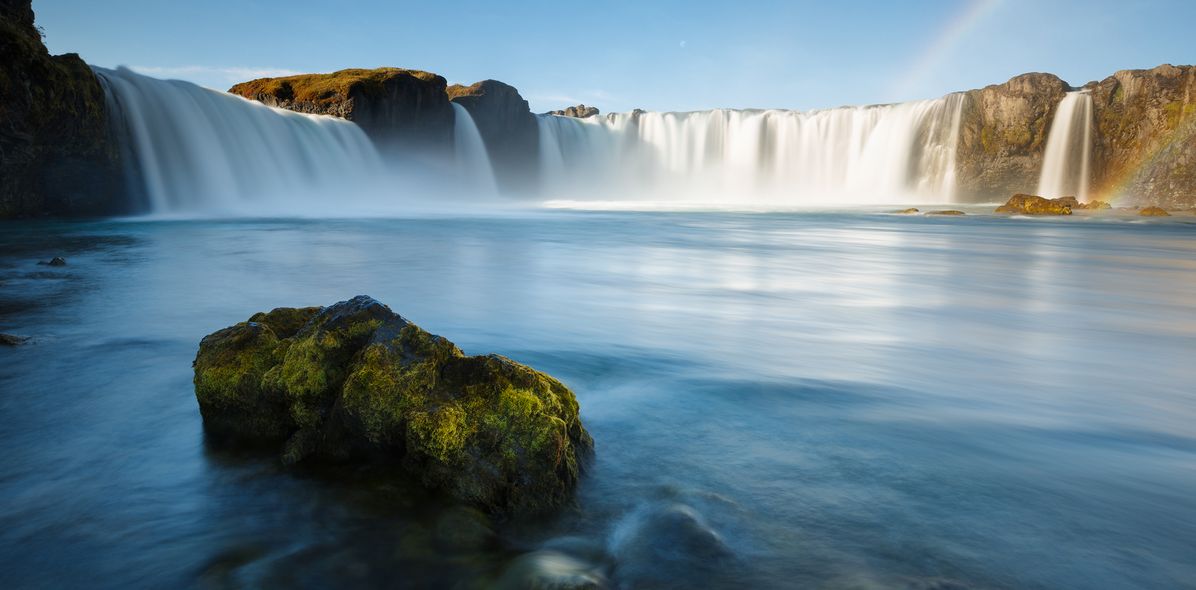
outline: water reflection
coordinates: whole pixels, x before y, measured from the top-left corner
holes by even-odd
[[[1154,588],[1183,586],[1196,577],[1189,553],[1196,544],[1196,397],[1191,352],[1196,349],[1196,228],[1190,225],[908,218],[854,214],[558,214],[477,219],[11,224],[0,235],[0,331],[31,335],[34,344],[0,351],[0,567],[8,587],[111,585],[168,586],[412,586],[518,587],[533,581],[637,587],[987,588],[992,587]],[[500,352],[555,374],[576,389],[598,453],[572,507],[548,521],[494,522],[397,483],[283,471],[265,458],[206,447],[191,387],[190,363],[200,336],[265,308],[333,302],[366,292],[471,353]],[[56,270],[34,264],[59,254],[69,266]]]

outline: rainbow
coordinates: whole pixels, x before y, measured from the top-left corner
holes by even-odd
[[[929,76],[932,72],[947,56],[951,55],[951,51],[967,33],[976,27],[984,18],[995,10],[1002,0],[971,0],[949,20],[939,33],[934,37],[934,41],[925,48],[907,70],[908,74],[904,78],[894,89],[893,96],[902,97],[915,85]]]
[[[1167,150],[1174,145],[1191,141],[1196,139],[1196,111],[1191,111],[1181,116],[1174,128],[1165,135],[1157,139],[1148,150],[1143,150],[1136,164],[1125,167],[1122,171],[1106,181],[1104,187],[1098,192],[1102,195],[1101,200],[1115,203],[1126,196],[1129,186],[1143,171],[1150,169]]]

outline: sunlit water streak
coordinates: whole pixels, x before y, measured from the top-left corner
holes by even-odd
[[[913,218],[862,213],[684,214],[542,212],[509,217],[316,221],[12,223],[0,235],[0,331],[30,335],[35,343],[0,352],[0,565],[5,587],[150,586],[334,586],[490,584],[517,556],[547,544],[564,550],[626,587],[926,588],[949,581],[968,588],[1181,588],[1196,580],[1190,549],[1196,545],[1196,366],[1196,226],[1181,217],[1141,224],[1087,219]],[[438,512],[393,484],[349,485],[282,471],[268,458],[207,449],[191,385],[191,360],[202,335],[274,306],[325,304],[366,292],[471,353],[500,352],[558,376],[576,390],[598,451],[573,508],[548,521],[507,523],[499,546],[459,554],[433,542]],[[697,560],[654,521],[691,514],[731,555]],[[63,269],[35,265],[56,254],[69,259]]]

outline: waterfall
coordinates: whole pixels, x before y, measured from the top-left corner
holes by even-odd
[[[466,108],[453,101],[454,119],[454,149],[459,178],[463,179],[465,184],[464,189],[485,196],[495,196],[498,192],[495,178],[483,139],[474,121]]]
[[[1037,194],[1051,199],[1066,196],[1075,196],[1081,201],[1088,201],[1090,155],[1092,143],[1093,104],[1091,95],[1086,91],[1068,92],[1060,103],[1050,128]]]
[[[336,212],[370,192],[366,185],[382,178],[384,170],[376,148],[356,124],[335,118],[294,113],[180,81],[165,81],[143,76],[123,68],[115,70],[96,68],[119,120],[117,124],[128,144],[151,211],[158,214],[257,213],[275,214]]]
[[[684,113],[636,112],[578,119],[547,115],[539,117],[544,193],[552,200],[610,199],[610,195],[628,195],[635,199],[742,204],[790,205],[859,203],[950,202],[954,198],[956,153],[964,95],[955,93],[941,99],[889,105],[852,107],[806,112],[779,110],[718,110]]]

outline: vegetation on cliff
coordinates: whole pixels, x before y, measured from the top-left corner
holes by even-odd
[[[503,512],[541,512],[564,504],[578,480],[583,459],[592,449],[592,441],[580,422],[577,402],[572,392],[554,378],[501,356],[465,356],[450,340],[427,333],[369,297],[362,296],[324,308],[280,308],[204,337],[194,364],[196,394],[207,431],[217,439],[278,447],[286,464],[314,459],[330,461],[369,461],[398,466],[430,487],[491,510]]]
[[[404,149],[414,152],[429,150],[446,150],[452,145],[453,113],[446,95],[447,82],[442,76],[423,71],[390,67],[374,69],[348,69],[326,74],[306,74],[273,78],[262,78],[234,85],[228,92],[270,105],[304,113],[330,115],[354,121],[382,147]]]

